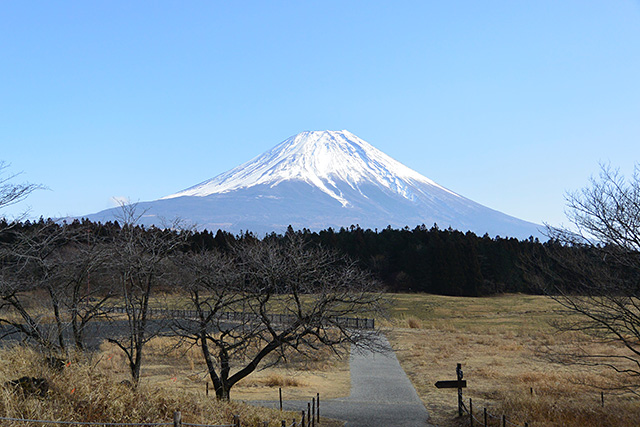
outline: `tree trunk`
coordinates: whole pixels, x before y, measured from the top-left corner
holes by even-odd
[[[76,349],[81,351],[84,350],[83,337],[84,322],[81,322],[81,326],[79,327],[78,328],[77,316],[73,318],[72,323],[72,329],[74,340],[74,342]]]
[[[82,351],[84,348],[83,340],[83,336],[84,322],[81,322],[80,326],[78,326],[79,311],[80,297],[80,280],[74,282],[72,294],[71,311],[71,321],[72,331],[74,342],[76,349]],[[89,301],[86,303],[89,304]]]
[[[209,347],[207,341],[207,336],[206,332],[203,328],[200,333],[201,350],[206,363],[209,374],[213,384],[217,399],[224,400],[229,400],[229,388],[225,386],[223,382],[216,372],[215,366],[212,359]]]
[[[65,349],[65,345],[63,333],[64,327],[60,315],[59,304],[57,298],[53,289],[51,286],[47,286],[51,301],[54,312],[54,316],[56,324],[57,332],[57,337],[60,348],[63,352]]]
[[[219,400],[229,401],[230,399],[230,390],[226,388],[220,383],[221,387],[215,389],[216,393],[216,398]]]

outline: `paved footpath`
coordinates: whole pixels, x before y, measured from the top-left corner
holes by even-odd
[[[322,416],[346,421],[346,427],[390,427],[399,426],[406,427],[431,426],[428,422],[429,416],[410,381],[401,367],[393,351],[382,354],[378,353],[352,351],[350,362],[351,384],[351,392],[349,397],[321,401],[320,408]],[[284,409],[299,411],[307,408],[307,401],[284,401]],[[252,403],[275,407],[277,402],[262,402],[251,402]]]

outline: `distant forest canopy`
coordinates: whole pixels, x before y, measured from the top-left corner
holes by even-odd
[[[338,251],[359,262],[361,266],[373,272],[385,285],[389,292],[419,292],[455,296],[481,296],[502,293],[518,293],[539,294],[542,290],[526,281],[524,263],[528,260],[544,258],[544,245],[532,237],[523,241],[513,238],[492,238],[487,235],[480,237],[471,232],[464,233],[451,229],[442,230],[435,225],[429,229],[424,225],[414,228],[394,229],[390,227],[375,231],[354,226],[336,231],[330,228],[319,232],[312,232],[308,230],[296,231],[290,228],[287,233],[297,232],[305,235],[310,241]],[[247,234],[237,237],[221,230],[214,234],[207,230],[194,234],[192,242],[199,248],[224,248],[227,243],[238,238],[245,238]],[[283,235],[272,233],[264,239],[283,239]]]
[[[380,278],[389,292],[420,292],[456,296],[481,296],[507,292],[540,293],[539,289],[526,282],[523,260],[538,258],[543,251],[542,243],[533,238],[523,241],[513,238],[492,238],[487,235],[480,237],[471,232],[464,233],[453,229],[442,230],[435,225],[429,229],[423,225],[415,228],[394,229],[388,227],[380,231],[364,230],[357,226],[337,231],[330,229],[315,233],[303,231],[311,241],[333,248],[360,262],[362,267],[370,270]]]
[[[484,236],[480,237],[470,231],[465,233],[451,229],[441,230],[435,225],[429,228],[423,225],[415,228],[372,230],[353,226],[336,231],[330,228],[319,232],[312,232],[308,230],[295,231],[290,227],[287,233],[303,234],[310,242],[338,251],[357,261],[362,267],[371,271],[381,280],[389,292],[420,292],[456,296],[482,296],[503,293],[520,293],[537,294],[542,291],[527,281],[523,261],[532,259],[545,260],[545,246],[558,244],[552,242],[541,243],[532,237],[527,240]],[[220,230],[215,233],[206,230],[190,232],[186,250],[225,250],[236,241],[246,239],[262,240],[248,232],[237,235]],[[93,235],[108,239],[110,234],[117,233],[120,228],[119,222],[95,223],[85,220],[77,221],[65,226],[86,228]],[[42,219],[38,222],[25,222],[11,226],[12,232],[52,222]],[[266,240],[282,240],[286,235],[272,233],[262,238]],[[10,233],[0,237],[6,242]],[[6,229],[6,224],[0,224],[0,229]]]

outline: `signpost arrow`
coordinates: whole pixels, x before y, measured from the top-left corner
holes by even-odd
[[[463,372],[461,366],[461,364],[457,364],[456,371],[457,380],[453,380],[437,381],[435,384],[436,388],[440,389],[443,388],[458,388],[458,408],[459,416],[462,416],[463,412],[462,393],[462,389],[467,387],[466,381],[462,379],[463,377]]]
[[[446,381],[439,381],[435,383],[436,388],[466,388],[467,384],[466,380],[448,380]]]

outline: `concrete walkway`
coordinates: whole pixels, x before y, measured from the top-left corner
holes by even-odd
[[[321,416],[338,419],[346,421],[346,427],[390,427],[397,426],[408,427],[429,426],[428,420],[429,416],[410,381],[401,366],[392,350],[384,354],[352,351],[350,361],[351,385],[351,392],[349,397],[320,401]],[[307,408],[307,401],[286,401],[282,404],[286,410],[300,411]],[[262,401],[250,403],[273,407],[279,403]],[[385,340],[386,345],[390,348],[389,342]]]

